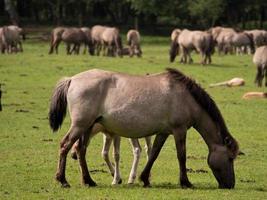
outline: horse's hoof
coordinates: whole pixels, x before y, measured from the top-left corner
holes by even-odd
[[[151,188],[151,187],[150,183],[145,183],[147,184],[144,183],[143,187],[146,188]]]
[[[114,181],[113,180],[112,185],[117,185],[122,184],[122,179],[119,179],[119,181]]]
[[[63,188],[69,188],[70,186],[70,184],[66,181],[65,177],[60,176],[58,173],[57,173],[55,177],[55,180],[60,183]]]
[[[180,184],[183,189],[191,188],[194,186],[188,181],[181,181],[181,183]]]
[[[77,160],[78,159],[77,154],[76,152],[71,152],[71,158],[75,160]]]
[[[84,183],[85,186],[92,187],[96,187],[98,185],[93,181],[88,182],[90,183]]]
[[[64,183],[62,183],[61,187],[64,188],[70,188],[70,184],[66,182]]]

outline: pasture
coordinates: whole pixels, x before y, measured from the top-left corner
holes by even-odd
[[[251,55],[239,56],[233,55],[221,56],[213,55],[213,64],[205,66],[200,65],[200,55],[193,54],[194,64],[183,65],[178,63],[178,56],[173,64],[169,64],[169,37],[144,36],[142,41],[143,58],[137,58],[114,58],[98,56],[78,55],[66,56],[64,44],[60,46],[59,55],[48,55],[49,43],[35,40],[25,40],[23,53],[8,55],[0,55],[0,81],[3,93],[2,98],[3,110],[0,114],[0,195],[1,199],[215,199],[263,199],[267,197],[267,140],[266,136],[267,124],[267,100],[241,100],[243,93],[250,91],[266,91],[266,88],[257,88],[253,83],[256,71]],[[187,137],[187,161],[188,175],[195,188],[191,189],[181,189],[178,183],[179,169],[173,137],[169,137],[153,167],[151,179],[152,188],[144,188],[138,181],[133,185],[127,185],[128,176],[130,171],[133,157],[131,147],[127,139],[122,139],[121,154],[121,170],[123,181],[121,185],[115,186],[111,185],[112,178],[101,156],[102,142],[102,134],[97,135],[92,141],[87,153],[87,162],[93,178],[97,183],[98,187],[90,188],[82,186],[80,182],[80,173],[77,161],[73,160],[68,156],[66,176],[72,187],[64,190],[54,179],[58,158],[59,142],[69,127],[70,120],[68,116],[59,132],[55,134],[50,130],[47,117],[50,97],[56,83],[62,76],[70,76],[83,71],[94,68],[124,72],[132,74],[141,74],[162,72],[167,67],[177,68],[193,78],[204,87],[214,99],[221,111],[231,133],[238,141],[241,149],[246,155],[239,156],[235,162],[236,186],[234,190],[223,190],[217,189],[217,182],[207,164],[207,146],[195,130],[189,129]],[[228,80],[234,77],[243,77],[247,83],[243,87],[229,88],[225,87],[209,88],[208,84]],[[139,174],[144,167],[146,160],[145,151],[143,150],[138,170]]]

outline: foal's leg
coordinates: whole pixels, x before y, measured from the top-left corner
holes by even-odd
[[[149,154],[150,156],[152,146],[151,141],[151,136],[147,136],[149,137],[145,137],[145,139],[146,143],[145,148],[147,156],[147,161],[149,158]]]
[[[115,162],[115,171],[113,180],[112,184],[114,185],[117,184],[121,184],[122,182],[122,181],[119,169],[120,153],[120,142],[121,138],[118,136],[114,136],[113,141],[113,146],[114,144],[113,151],[113,155]]]
[[[68,153],[75,141],[81,137],[86,131],[83,127],[71,126],[70,130],[68,132],[62,140],[60,144],[60,147],[59,160],[56,175],[56,180],[60,182],[61,183],[63,187],[70,187],[70,186],[65,177],[66,162],[66,158]]]
[[[146,187],[150,186],[149,178],[150,172],[154,162],[157,158],[163,145],[168,137],[168,134],[160,134],[158,135],[157,135],[154,141],[151,152],[149,158],[149,159],[145,167],[140,176],[140,180],[143,181],[144,185],[144,187]]]
[[[192,187],[192,185],[189,181],[187,176],[186,167],[186,130],[188,129],[184,128],[178,128],[173,130],[173,134],[175,139],[176,148],[177,152],[177,157],[179,161],[180,171],[180,183],[182,187],[183,188]]]
[[[141,152],[141,147],[139,142],[138,139],[130,139],[130,140],[132,147],[134,159],[133,161],[131,170],[130,175],[128,180],[128,184],[133,184],[135,180],[137,173],[137,169],[140,158]]]
[[[112,138],[104,134],[103,135],[103,142],[102,157],[105,161],[109,169],[112,176],[114,177],[114,173],[115,171],[113,166],[111,162],[110,163],[109,154],[109,150],[112,142]]]
[[[267,64],[266,64],[263,70],[265,71],[265,87],[267,87]]]

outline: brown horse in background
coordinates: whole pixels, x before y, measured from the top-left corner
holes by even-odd
[[[49,114],[49,119],[50,125],[53,131],[57,131],[61,125],[65,116],[68,104],[71,121],[71,127],[61,142],[60,147],[60,154],[56,176],[56,180],[60,182],[64,187],[70,187],[65,176],[66,158],[69,151],[75,142],[79,140],[77,152],[82,174],[82,180],[85,185],[94,186],[96,185],[89,173],[85,157],[88,141],[91,137],[92,127],[97,123],[101,124],[111,135],[132,138],[137,138],[150,136],[156,134],[155,140],[147,163],[140,177],[146,187],[150,185],[149,178],[151,169],[160,152],[161,149],[169,135],[173,134],[175,140],[180,169],[180,183],[182,187],[191,187],[192,185],[188,179],[186,168],[186,135],[187,131],[190,127],[194,127],[201,135],[209,148],[208,163],[221,188],[234,188],[235,184],[234,164],[233,162],[238,153],[238,145],[236,141],[229,132],[222,116],[214,101],[210,97],[201,87],[192,80],[175,69],[170,69],[166,72],[158,74],[142,76],[131,75],[95,69],[80,73],[72,77],[61,80],[56,87],[52,96]]]

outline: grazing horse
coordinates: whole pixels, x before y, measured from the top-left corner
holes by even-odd
[[[93,136],[100,132],[104,133],[103,136],[103,141],[102,156],[106,163],[108,167],[113,178],[112,184],[120,184],[122,181],[119,169],[120,151],[120,137],[118,136],[112,136],[112,134],[109,134],[107,130],[105,130],[103,126],[97,122],[92,129],[90,136],[89,142]],[[141,150],[142,150],[139,142],[138,139],[135,139],[131,138],[130,141],[132,146],[134,158],[132,165],[132,168],[129,176],[128,183],[129,184],[133,184],[136,178],[137,173],[137,169],[140,158]],[[147,137],[145,138],[146,144],[145,148],[147,155],[147,160],[151,149],[151,137]],[[115,162],[115,166],[112,165],[109,158],[109,151],[112,141],[113,139],[113,155]],[[76,151],[77,147],[78,149],[79,141],[75,141],[77,142],[73,145],[71,155],[73,159],[77,159],[77,155]]]
[[[257,72],[255,80],[255,82],[260,88],[262,85],[262,81],[264,78],[265,75],[265,85],[267,88],[267,45],[264,46],[262,46],[256,49],[256,51],[253,57],[253,62],[257,67]]]
[[[216,27],[211,28],[207,31],[210,32],[212,34],[213,38],[214,41],[218,48],[218,53],[221,54],[221,52],[228,53],[226,52],[231,51],[231,47],[226,45],[227,38],[232,37],[233,34],[237,32],[232,28],[227,28],[218,26]]]
[[[62,42],[63,40],[66,44],[66,48],[67,54],[71,54],[74,52],[77,54],[79,54],[80,45],[83,44],[89,48],[89,52],[92,56],[94,53],[93,46],[91,38],[90,33],[87,32],[78,28],[69,28],[65,29],[61,37],[62,37]],[[73,44],[73,48],[71,50],[71,44]]]
[[[131,57],[135,55],[138,55],[136,56],[141,57],[142,55],[142,51],[140,45],[140,35],[138,31],[132,29],[127,32],[127,40],[129,47],[130,45],[129,51],[130,49],[129,56]]]
[[[227,46],[231,46],[235,48],[237,54],[247,53],[248,47],[251,53],[253,54],[255,52],[255,48],[253,39],[253,35],[245,32],[237,32],[239,33],[234,33],[223,43],[227,45]]]
[[[214,45],[212,36],[210,33],[201,31],[190,31],[186,29],[180,33],[180,35],[172,42],[171,46],[170,55],[170,61],[173,62],[177,54],[177,50],[180,48],[182,52],[182,56],[180,62],[183,63],[187,63],[187,57],[189,57],[189,63],[192,63],[193,61],[190,55],[191,50],[195,50],[200,53],[202,57],[202,61],[201,62],[203,65],[209,63],[211,63],[211,55],[213,54],[214,50]]]
[[[13,53],[13,52],[17,53],[18,51],[23,52],[22,44],[21,39],[21,35],[23,40],[24,38],[25,40],[25,34],[22,28],[13,25],[9,26],[6,26],[2,27],[0,31],[1,49],[2,53],[4,53],[6,49],[7,53]],[[19,49],[18,47],[19,45]]]
[[[244,31],[245,32],[252,35],[253,37],[255,48],[257,48],[264,45],[267,45],[267,31],[263,30],[259,30],[255,29],[254,30]]]
[[[50,49],[49,54],[52,54],[54,51],[55,48],[56,54],[58,54],[58,47],[60,43],[62,40],[62,36],[63,32],[68,28],[65,27],[57,27],[53,29],[51,33],[51,38]]]
[[[94,124],[99,123],[112,135],[133,138],[148,137],[146,136],[156,135],[148,161],[140,177],[146,187],[150,185],[149,178],[151,169],[160,152],[161,149],[169,135],[173,134],[175,140],[180,169],[180,183],[182,187],[191,187],[192,185],[188,180],[186,168],[186,135],[187,131],[190,127],[194,127],[200,134],[206,143],[209,151],[208,158],[208,164],[219,184],[219,188],[235,188],[234,160],[238,153],[238,144],[229,132],[222,116],[214,101],[211,98],[202,88],[191,79],[175,69],[168,69],[167,72],[151,75],[140,76],[100,70],[95,69],[80,73],[71,77],[63,79],[57,85],[52,95],[49,114],[49,118],[50,126],[53,131],[57,131],[60,127],[66,114],[67,105],[68,105],[71,121],[71,127],[60,143],[60,150],[58,166],[56,174],[56,180],[60,182],[63,187],[68,187],[70,186],[65,177],[66,159],[68,152],[76,141],[79,140],[79,144],[77,149],[77,154],[81,170],[83,184],[91,186],[97,186],[91,177],[88,169],[85,156],[86,152],[86,145],[91,135]]]
[[[122,45],[122,41],[120,36],[119,29],[118,29],[114,27],[106,27],[101,36],[102,44],[104,45],[103,54],[103,55],[110,56],[115,56],[117,55],[121,57],[123,56],[122,53],[122,49],[123,49]],[[107,47],[107,52],[106,50]]]
[[[107,27],[106,26],[96,25],[92,27],[91,31],[91,35],[94,46],[94,48],[96,51],[96,55],[99,56],[103,45],[102,42],[102,34]]]

